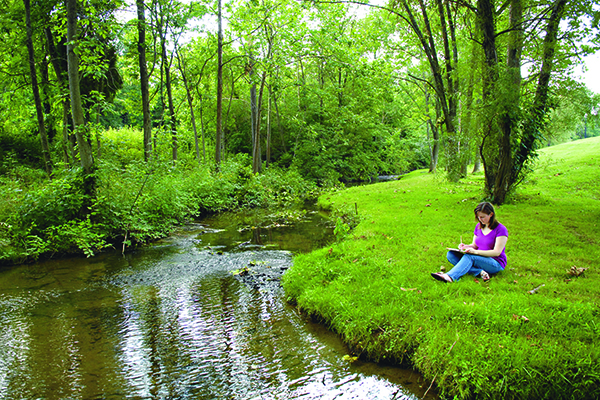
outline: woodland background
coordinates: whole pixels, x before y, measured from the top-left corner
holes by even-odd
[[[83,251],[88,255],[112,243],[124,247],[166,234],[171,225],[204,213],[245,206],[269,206],[313,196],[316,192],[352,181],[370,181],[381,175],[395,175],[422,168],[445,175],[452,183],[481,170],[485,177],[481,196],[501,205],[527,175],[540,147],[600,134],[598,123],[598,96],[571,77],[584,56],[597,50],[599,13],[598,2],[510,0],[506,1],[396,0],[384,3],[249,0],[225,2],[138,0],[133,5],[118,1],[7,1],[0,5],[0,114],[1,260],[21,261],[56,252]]]

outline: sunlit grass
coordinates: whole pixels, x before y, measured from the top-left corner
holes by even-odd
[[[507,203],[496,208],[498,218],[509,230],[507,269],[486,283],[467,275],[455,284],[444,284],[431,278],[430,273],[450,265],[445,258],[445,247],[471,240],[475,223],[473,209],[482,197],[483,175],[471,175],[457,184],[448,183],[440,176],[417,170],[398,181],[354,188],[320,197],[320,204],[350,214],[358,212],[361,222],[344,241],[295,259],[294,266],[283,278],[287,294],[304,311],[320,318],[341,334],[356,353],[380,361],[408,362],[418,369],[445,394],[462,398],[516,398],[600,398],[600,346],[596,343],[600,333],[600,277],[598,271],[600,256],[600,138],[592,138],[541,150],[535,170]],[[567,272],[573,267],[588,268],[580,277],[572,276]]]

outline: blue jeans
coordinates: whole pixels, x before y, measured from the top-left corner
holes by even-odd
[[[503,269],[499,262],[493,258],[469,254],[467,253],[460,253],[452,251],[448,251],[447,256],[448,261],[455,266],[447,274],[451,277],[453,281],[457,281],[464,275],[468,273],[477,277],[483,270],[490,274],[494,274],[503,270]]]

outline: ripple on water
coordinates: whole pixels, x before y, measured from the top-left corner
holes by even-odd
[[[0,381],[0,398],[83,398],[272,399],[413,399],[421,398],[401,386],[408,378],[394,377],[395,371],[384,376],[371,364],[358,362],[351,365],[342,359],[347,351],[337,337],[318,325],[311,324],[285,303],[279,281],[280,274],[291,265],[291,254],[284,251],[255,250],[218,253],[210,250],[198,250],[195,237],[179,234],[179,240],[138,255],[107,257],[89,265],[78,262],[71,268],[58,263],[44,275],[31,277],[31,288],[14,294],[0,273]],[[251,273],[244,277],[233,276],[231,271],[249,267]]]

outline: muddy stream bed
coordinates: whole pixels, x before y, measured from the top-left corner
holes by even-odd
[[[68,258],[0,269],[0,399],[422,399],[429,385],[415,372],[363,361],[348,362],[347,349],[336,335],[309,320],[286,302],[278,279],[292,264],[292,255],[326,245],[332,238],[332,226],[326,217],[316,212],[288,211],[275,214],[261,213],[223,213],[178,229],[171,237],[123,255],[118,251],[102,253],[92,258]],[[431,391],[426,398],[435,399]]]

